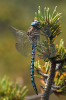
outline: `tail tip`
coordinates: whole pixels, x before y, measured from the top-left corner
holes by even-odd
[[[38,95],[38,91],[36,91],[37,96]]]

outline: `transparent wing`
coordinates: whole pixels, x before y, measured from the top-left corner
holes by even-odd
[[[45,33],[45,35],[47,39],[50,38],[51,38],[52,33],[50,27],[49,26],[45,26],[40,30],[44,33],[41,33],[44,35]]]
[[[25,56],[29,56],[31,53],[31,45],[30,45],[28,37],[26,32],[19,30],[11,26],[9,28],[12,32],[16,39],[17,39],[16,48],[18,51],[19,52],[23,55]]]
[[[29,49],[29,43],[28,45],[27,40],[24,44],[24,42],[22,43],[18,42],[20,43],[16,43],[16,48],[18,51],[18,52],[22,54],[22,55],[27,57],[27,56],[31,55],[31,50],[32,52],[31,47]]]
[[[11,26],[9,26],[9,28],[17,40],[17,41],[22,42],[26,40],[27,41],[29,41],[27,34],[25,31],[19,30]]]
[[[39,58],[45,59],[55,57],[57,51],[54,44],[53,43],[51,44],[47,43],[47,41],[43,41],[43,43],[39,45],[38,45],[37,49],[38,51],[38,55],[41,57]]]

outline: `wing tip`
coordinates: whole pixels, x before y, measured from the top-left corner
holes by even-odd
[[[14,32],[15,31],[16,33],[17,29],[12,26],[9,25],[8,27],[10,30]]]

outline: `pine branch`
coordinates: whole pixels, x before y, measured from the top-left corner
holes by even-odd
[[[49,100],[49,95],[53,81],[55,74],[55,70],[56,66],[55,59],[52,59],[52,62],[49,74],[45,87],[43,95],[41,96],[42,100]]]
[[[44,61],[49,61],[51,62],[51,66],[48,67],[50,68],[49,75],[46,75],[39,70],[37,68],[37,73],[42,76],[43,76],[43,80],[46,84],[45,87],[46,88],[42,87],[44,90],[44,92],[42,96],[42,100],[49,100],[49,96],[52,90],[52,92],[59,90],[57,89],[61,89],[58,91],[62,91],[61,87],[59,86],[55,86],[52,84],[57,84],[55,83],[57,82],[53,81],[55,74],[55,73],[57,70],[60,74],[61,75],[63,71],[62,70],[63,65],[66,63],[66,51],[63,44],[64,43],[62,39],[60,42],[60,45],[57,47],[55,46],[54,41],[56,38],[61,32],[61,28],[60,23],[61,13],[57,13],[56,10],[57,6],[56,6],[53,12],[51,18],[50,16],[50,12],[49,8],[46,8],[45,6],[44,11],[44,18],[42,18],[43,16],[41,12],[40,7],[39,8],[37,16],[39,17],[35,18],[40,22],[40,26],[41,32],[42,34],[40,35],[45,36],[46,40],[41,41],[40,45],[38,45],[38,49],[37,49],[39,53],[38,55],[42,58],[40,59],[44,59]],[[58,80],[59,81],[57,85],[59,84],[59,85],[63,84],[64,80],[64,78],[61,79],[63,80],[59,80],[58,76],[57,78]],[[64,88],[63,86],[62,88]]]

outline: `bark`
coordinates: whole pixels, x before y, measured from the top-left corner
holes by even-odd
[[[55,70],[56,66],[55,59],[52,59],[51,62],[52,63],[50,69],[49,75],[47,79],[47,81],[45,87],[44,92],[41,97],[41,100],[49,100],[49,97],[51,88],[54,78],[55,74]]]

